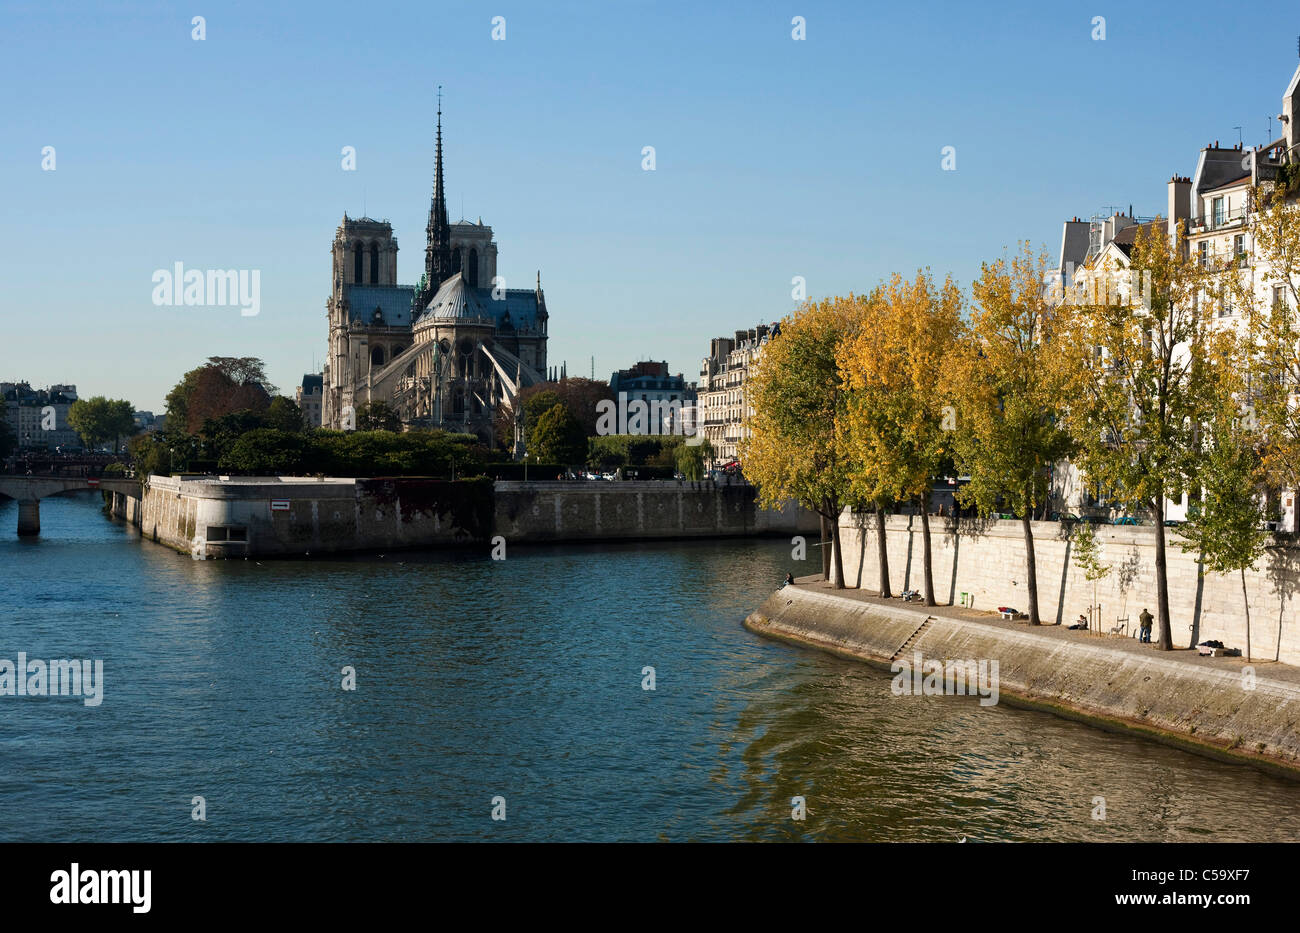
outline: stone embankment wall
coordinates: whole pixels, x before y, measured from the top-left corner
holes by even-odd
[[[963,592],[972,607],[991,611],[1002,605],[1027,610],[1025,543],[1020,521],[960,521],[931,517],[934,595],[940,603],[961,604]],[[1184,554],[1174,529],[1167,529],[1167,559],[1173,644],[1183,647],[1214,639],[1245,652],[1247,645],[1246,602],[1240,574],[1202,574],[1195,554]],[[1254,571],[1246,571],[1251,657],[1300,665],[1300,614],[1296,611],[1300,590],[1300,548],[1280,544],[1269,549]],[[1094,526],[1102,562],[1111,566],[1108,574],[1096,583],[1096,603],[1100,605],[1104,632],[1126,622],[1128,635],[1135,635],[1138,616],[1146,606],[1156,615],[1154,528],[1146,526]],[[1071,526],[1053,522],[1033,522],[1040,615],[1044,623],[1070,624],[1094,603],[1094,588],[1077,562]],[[841,521],[846,586],[879,591],[875,517],[845,513]],[[922,589],[922,536],[919,516],[890,516],[886,526],[891,585],[895,594],[906,588]]]
[[[446,545],[489,539],[491,515],[491,484],[482,480],[457,483],[424,479],[285,479],[227,480],[152,476],[140,499],[112,493],[112,513],[139,527],[145,537],[199,557],[239,557],[257,555],[282,555]]]
[[[812,534],[820,528],[815,514],[793,507],[778,512],[758,509],[751,487],[665,482],[496,482],[480,479],[456,482],[426,479],[234,478],[152,476],[140,498],[106,492],[113,514],[139,527],[145,537],[198,557],[235,557],[467,545],[486,548],[493,535],[502,535],[509,543]]]
[[[998,660],[999,702],[1005,700],[1136,733],[1231,760],[1280,767],[1300,774],[1300,685],[1261,673],[1248,681],[1241,672],[1192,664],[1153,650],[1137,652],[1107,647],[1103,638],[1094,643],[1052,637],[1023,628],[1010,629],[976,621],[929,615],[923,610],[867,603],[826,592],[785,586],[745,620],[746,627],[756,633],[883,665],[900,655],[911,663],[915,651],[928,660]]]
[[[787,534],[819,534],[820,525],[816,514],[792,505],[778,511],[757,508],[752,486],[681,482],[632,482],[532,483],[497,481],[494,531],[510,541],[544,541],[713,537]]]

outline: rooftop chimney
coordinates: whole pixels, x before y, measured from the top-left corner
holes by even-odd
[[[1178,221],[1190,219],[1190,205],[1191,183],[1190,178],[1174,175],[1168,183],[1167,229],[1171,238],[1176,236]]]

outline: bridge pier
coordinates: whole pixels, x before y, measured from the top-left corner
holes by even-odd
[[[40,532],[40,522],[39,499],[19,499],[17,535],[22,536],[37,536]]]

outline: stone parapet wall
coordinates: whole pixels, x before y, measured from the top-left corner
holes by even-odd
[[[959,605],[964,592],[973,608],[988,610],[1004,605],[1024,611],[1027,607],[1025,545],[1020,521],[961,521],[932,517],[933,580],[937,602]],[[1167,559],[1172,634],[1175,645],[1184,646],[1216,639],[1231,647],[1246,649],[1246,604],[1240,574],[1201,574],[1195,555],[1182,553],[1175,529],[1167,529]],[[1271,548],[1246,577],[1246,591],[1249,595],[1251,656],[1300,666],[1300,621],[1296,597],[1300,595],[1300,548],[1283,543]],[[1147,526],[1100,526],[1094,527],[1102,561],[1112,567],[1109,574],[1097,582],[1096,595],[1105,632],[1127,620],[1128,634],[1134,634],[1138,617],[1144,607],[1156,613],[1154,528]],[[1069,624],[1094,604],[1094,589],[1077,563],[1070,526],[1054,522],[1033,522],[1039,606],[1043,622]],[[876,591],[880,589],[874,516],[846,512],[840,522],[846,585]],[[922,589],[922,536],[919,516],[890,516],[886,528],[892,589],[896,594],[906,588]]]

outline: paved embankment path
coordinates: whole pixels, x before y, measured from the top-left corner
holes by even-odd
[[[834,590],[813,576],[777,591],[744,622],[753,632],[887,666],[895,657],[911,662],[915,651],[927,660],[998,660],[1000,693],[1010,701],[1113,728],[1120,728],[1175,745],[1300,776],[1300,669],[1271,661],[1203,657],[1191,648],[1165,652],[1135,639],[999,619],[995,614],[950,606],[927,607],[858,590]]]

